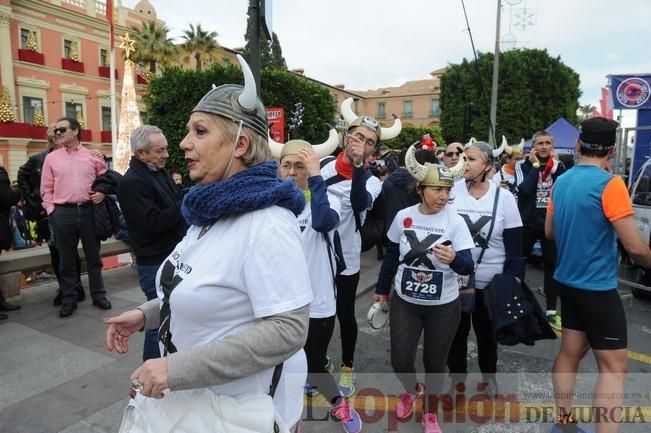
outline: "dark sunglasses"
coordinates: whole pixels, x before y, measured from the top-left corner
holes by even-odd
[[[445,155],[447,157],[459,156],[460,154],[460,152],[446,152]]]
[[[58,128],[54,128],[53,132],[56,134],[56,133],[60,133],[62,134],[66,132],[69,128],[70,127],[60,127]]]

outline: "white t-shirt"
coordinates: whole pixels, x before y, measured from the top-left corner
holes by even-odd
[[[350,196],[352,180],[343,180],[332,185],[328,186],[328,192],[338,198],[341,204],[340,223],[338,230],[341,239],[342,249],[346,265],[346,270],[342,272],[342,275],[351,275],[359,272],[360,268],[361,242],[361,235],[356,229],[354,213],[351,205]],[[378,178],[374,176],[370,176],[366,182],[366,191],[371,194],[373,203],[381,192],[382,184]],[[332,177],[337,175],[335,164],[335,159],[324,166],[321,170],[321,174],[325,181]],[[367,211],[363,211],[360,215],[360,224],[364,223]]]
[[[481,263],[475,272],[476,288],[484,289],[496,274],[502,273],[505,257],[503,231],[510,228],[521,227],[522,223],[515,198],[511,192],[503,188],[500,191],[494,227]],[[470,195],[466,186],[465,182],[457,182],[454,187],[455,195],[453,207],[464,220],[470,230],[474,243],[472,251],[475,264],[481,252],[481,248],[485,241],[491,224],[495,193],[499,187],[489,181],[489,190],[481,198],[477,199]]]
[[[335,286],[333,272],[331,265],[336,268],[336,263],[334,257],[325,240],[322,233],[318,232],[312,228],[311,204],[307,202],[304,209],[298,217],[299,225],[312,288],[313,300],[310,306],[310,318],[321,318],[330,317],[336,314]],[[328,194],[329,207],[339,214],[340,210],[340,203],[338,198],[332,194]],[[332,246],[334,230],[328,233]]]
[[[201,235],[202,227],[191,226],[186,235],[162,265],[157,274],[158,299],[163,299],[161,280],[162,271],[168,261],[174,265],[174,287],[170,299],[171,313],[170,328],[173,342],[179,352],[190,350],[194,347],[204,345],[242,331],[258,323],[262,318],[300,308],[311,302],[312,294],[300,234],[295,215],[288,210],[277,206],[273,206],[240,215],[225,216]],[[303,401],[303,389],[307,368],[304,351],[300,350],[284,362],[283,373],[274,400],[275,408],[289,426],[294,425],[301,417]],[[211,388],[215,394],[233,396],[251,394],[267,394],[271,383],[273,368],[260,373]]]
[[[456,251],[470,249],[474,246],[469,230],[460,216],[447,206],[437,213],[432,215],[422,214],[417,208],[421,205],[417,204],[399,211],[393,221],[387,233],[388,240],[399,244],[400,258],[400,263],[394,279],[394,287],[398,295],[407,302],[422,305],[441,305],[454,301],[458,296],[458,287],[457,275],[448,265],[440,262],[431,251],[434,245],[448,240],[452,242],[451,246]],[[417,258],[412,260],[409,254],[416,254]],[[419,249],[426,254],[418,254]]]

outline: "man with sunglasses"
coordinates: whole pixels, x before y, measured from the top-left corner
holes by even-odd
[[[93,305],[103,310],[111,309],[111,302],[107,299],[102,276],[102,263],[100,255],[100,243],[95,234],[93,204],[100,204],[104,199],[104,193],[92,191],[91,187],[96,178],[108,171],[104,161],[96,157],[80,143],[81,129],[79,122],[73,118],[59,118],[54,126],[55,142],[62,147],[48,154],[43,165],[40,190],[43,201],[42,204],[50,219],[60,256],[59,270],[61,287],[63,298],[59,314],[63,318],[72,315],[77,307],[77,271],[76,258],[78,241],[81,240],[87,263],[88,276]]]
[[[459,142],[453,142],[446,147],[445,153],[443,157],[443,162],[445,166],[449,168],[453,167],[458,163],[459,157],[463,150],[463,144]]]
[[[556,246],[553,240],[546,239],[544,229],[546,213],[551,191],[558,177],[566,171],[564,165],[558,159],[554,150],[553,137],[549,132],[543,130],[535,133],[532,138],[532,148],[530,154],[523,162],[516,165],[516,180],[518,191],[518,206],[524,226],[523,237],[523,256],[528,256],[531,252],[535,243],[539,240],[542,249],[544,276],[544,291],[546,299],[546,316],[552,327],[560,331],[562,326],[560,315],[557,310],[557,289],[553,276],[556,266]]]
[[[342,357],[339,390],[343,396],[348,397],[355,392],[353,368],[353,360],[357,337],[357,324],[355,314],[355,296],[360,274],[361,237],[360,230],[366,216],[366,211],[372,207],[375,200],[381,192],[382,184],[378,178],[372,175],[366,167],[366,161],[374,153],[381,136],[381,127],[375,118],[361,115],[353,121],[344,137],[344,150],[334,159],[323,166],[321,172],[330,193],[338,197],[341,203],[339,231],[346,268],[336,279],[337,292],[336,307],[340,328],[342,344]]]

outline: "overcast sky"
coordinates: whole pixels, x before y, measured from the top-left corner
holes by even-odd
[[[289,69],[303,68],[306,75],[330,84],[345,84],[347,89],[362,90],[399,85],[408,80],[427,78],[431,71],[473,56],[470,40],[460,0],[272,0],[272,25],[279,38]],[[580,75],[582,95],[580,103],[598,105],[600,88],[607,84],[607,74],[651,73],[651,27],[643,24],[644,17],[651,17],[651,0],[629,0],[622,2],[607,0],[502,0],[502,39],[515,40],[515,46],[521,48],[546,48],[551,56],[557,56]],[[176,0],[150,0],[158,15],[171,28],[171,37],[178,37],[189,23],[201,23],[203,28],[218,32],[218,43],[230,48],[243,47],[248,0],[197,0],[180,2]],[[496,0],[464,0],[477,51],[494,51],[496,24]],[[138,0],[124,0],[124,6],[134,7]]]

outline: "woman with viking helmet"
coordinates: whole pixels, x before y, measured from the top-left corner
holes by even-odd
[[[464,181],[456,182],[453,192],[455,199],[453,206],[468,226],[473,237],[472,255],[475,263],[474,278],[468,278],[467,287],[462,287],[460,296],[469,296],[471,313],[463,312],[456,334],[448,355],[448,365],[453,381],[452,395],[456,392],[464,392],[467,373],[467,343],[471,322],[476,334],[479,356],[479,366],[483,376],[483,381],[478,388],[490,394],[497,393],[495,377],[497,360],[497,343],[493,334],[493,328],[483,300],[483,290],[489,283],[495,274],[510,273],[519,278],[523,278],[524,268],[521,254],[522,234],[522,224],[514,196],[489,179],[488,174],[493,167],[494,150],[488,143],[476,141],[465,146],[464,154],[467,159],[467,166],[463,175]]]
[[[517,190],[516,177],[516,165],[523,160],[523,151],[525,142],[523,138],[518,146],[514,145],[514,146],[507,145],[504,150],[504,163],[501,167],[500,172],[503,184],[508,189],[515,194]]]
[[[336,313],[336,293],[335,280],[337,268],[337,260],[334,249],[336,229],[339,224],[340,200],[334,195],[328,194],[326,185],[320,173],[319,158],[329,155],[338,146],[338,134],[334,128],[330,130],[329,139],[323,144],[311,146],[308,142],[301,140],[291,140],[280,147],[270,141],[273,156],[280,159],[280,178],[294,178],[297,186],[305,194],[306,204],[298,218],[305,255],[310,275],[313,298],[310,308],[310,317],[308,335],[304,348],[307,359],[308,371],[306,393],[311,396],[321,392],[332,406],[332,415],[340,420],[345,432],[356,433],[361,430],[361,420],[359,415],[349,404],[346,397],[341,396],[335,380],[326,368],[328,347],[334,330]]]
[[[420,198],[420,203],[402,210],[397,213],[387,233],[388,244],[373,298],[373,302],[382,302],[388,296],[393,283],[394,291],[391,295],[390,318],[391,364],[406,392],[400,395],[396,409],[396,418],[405,420],[412,414],[417,400],[428,394],[434,395],[440,392],[447,354],[457,328],[461,311],[458,289],[457,274],[471,273],[473,265],[470,250],[473,246],[471,235],[462,218],[448,205],[454,180],[463,170],[465,159],[461,158],[456,166],[450,169],[437,164],[420,165],[414,156],[416,142],[408,149],[405,159],[407,169],[417,180],[417,192]],[[421,333],[424,333],[423,361],[426,374],[425,385],[416,378],[415,359]],[[440,432],[434,408],[424,407],[423,426],[426,433]],[[429,401],[425,397],[423,405]]]
[[[296,425],[301,417],[306,368],[305,354],[302,349],[307,333],[309,306],[312,296],[296,215],[300,214],[305,205],[304,195],[291,182],[278,179],[278,163],[270,160],[265,107],[257,97],[253,77],[247,64],[238,56],[245,78],[245,86],[223,85],[208,92],[194,108],[188,123],[188,132],[179,146],[184,150],[190,178],[197,183],[185,196],[181,211],[190,226],[185,237],[161,266],[157,275],[158,299],[147,302],[136,309],[107,320],[107,348],[126,353],[129,336],[138,331],[158,328],[164,354],[162,358],[148,360],[131,374],[132,395],[136,407],[145,410],[165,393],[165,401],[180,390],[194,390],[207,399],[268,394],[275,366],[283,365],[273,405],[286,426]],[[250,431],[271,431],[249,414],[239,414],[246,416]]]

